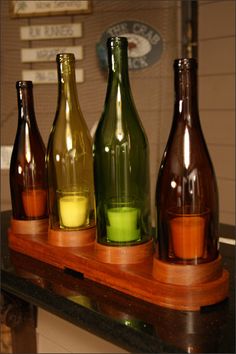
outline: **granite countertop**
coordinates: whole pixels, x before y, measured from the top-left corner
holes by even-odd
[[[24,255],[8,249],[7,236],[7,229],[10,224],[11,212],[1,212],[1,237],[2,241],[1,274],[1,284],[3,290],[20,298],[32,304],[40,307],[125,349],[132,352],[159,353],[189,352],[208,353],[235,353],[235,313],[234,280],[234,262],[235,246],[221,243],[220,252],[223,258],[224,267],[230,271],[230,297],[221,303],[216,305],[203,308],[200,312],[182,311],[177,311],[164,308],[145,302],[84,278],[78,273],[71,271],[64,271]]]

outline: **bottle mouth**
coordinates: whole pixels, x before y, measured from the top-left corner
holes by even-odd
[[[24,80],[20,81],[18,81],[16,82],[16,86],[17,90],[19,88],[28,88],[33,86],[33,85],[32,81]]]
[[[127,48],[128,44],[128,41],[126,37],[120,37],[116,36],[108,38],[107,43],[108,48],[109,46],[114,47],[126,46]]]
[[[197,60],[194,58],[179,58],[174,60],[174,66],[173,64],[174,69],[182,70],[185,69],[185,70],[196,69],[197,67]]]
[[[59,53],[58,55],[57,53],[56,60],[57,62],[62,63],[67,61],[68,63],[68,61],[73,62],[75,62],[75,57],[73,53]]]

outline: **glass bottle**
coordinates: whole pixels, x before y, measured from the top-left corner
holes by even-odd
[[[95,222],[94,208],[95,208],[94,194],[93,173],[92,141],[80,108],[77,93],[75,74],[75,61],[74,54],[66,53],[61,53],[56,56],[58,75],[58,100],[56,113],[48,143],[46,160],[47,164],[48,183],[49,193],[49,214],[50,228],[53,230],[82,230],[94,226]]]
[[[10,186],[13,218],[17,220],[31,220],[47,218],[47,188],[45,162],[45,147],[38,128],[35,116],[33,97],[33,85],[31,81],[17,81],[16,85],[18,105],[18,125],[12,153],[10,165]]]
[[[215,174],[201,128],[198,109],[197,74],[197,63],[195,59],[176,59],[174,63],[175,100],[173,122],[162,160],[156,187],[157,231],[159,258],[164,261],[183,264],[197,264],[211,261],[217,258],[218,254],[218,192]]]
[[[130,87],[128,72],[127,45],[127,39],[123,37],[112,37],[107,40],[109,77],[104,109],[95,134],[94,143],[94,165],[97,220],[97,239],[99,243],[110,245],[124,246],[141,243],[150,239],[151,232],[150,213],[149,150],[148,141],[134,104]]]

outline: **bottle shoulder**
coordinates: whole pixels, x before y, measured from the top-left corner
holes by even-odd
[[[68,152],[73,151],[76,153],[86,153],[90,154],[92,150],[92,139],[89,131],[86,124],[81,124],[77,122],[75,124],[68,122],[62,121],[61,123],[55,120],[51,131],[49,137],[47,148],[47,154],[54,153],[64,154]]]
[[[195,151],[196,155],[202,154],[200,152],[208,151],[205,138],[203,134],[201,126],[199,121],[191,121],[186,120],[174,121],[172,125],[171,130],[167,142],[167,146],[168,150],[173,149],[177,149],[177,151],[182,151],[188,147],[192,149],[193,153]]]
[[[53,124],[53,129],[56,130],[70,130],[68,129],[82,131],[87,134],[89,131],[82,112],[79,107],[75,106],[71,107],[68,106],[66,109],[63,107],[59,107],[56,112]]]
[[[40,142],[36,142],[35,139],[33,139],[26,142],[25,140],[24,142],[17,140],[15,141],[12,152],[11,159],[19,162],[30,163],[34,160],[34,162],[40,161],[44,161],[46,152],[46,149],[43,143],[41,144]]]
[[[187,174],[191,171],[195,169],[200,169],[203,171],[211,171],[214,176],[214,170],[211,159],[204,136],[203,135],[200,125],[194,126],[189,124],[185,122],[178,122],[177,124],[173,123],[170,134],[168,138],[167,144],[163,155],[161,164],[163,172],[168,173],[167,171],[181,174],[185,173]]]
[[[15,173],[20,174],[24,171],[25,174],[29,173],[29,171],[33,170],[34,172],[37,171],[42,174],[45,169],[45,159],[46,151],[44,147],[45,146],[40,146],[40,144],[34,144],[27,145],[27,148],[21,144],[15,145],[14,145],[11,157],[10,164],[10,174]]]
[[[167,146],[164,152],[161,163],[158,180],[167,181],[171,181],[176,178],[182,180],[194,179],[199,178],[203,180],[208,184],[210,180],[212,184],[216,179],[214,168],[209,154],[207,149],[203,150],[200,146],[189,146],[185,151],[184,146],[175,145]]]
[[[12,154],[23,154],[27,151],[31,153],[33,155],[37,155],[39,156],[45,154],[46,148],[41,135],[39,131],[36,127],[32,127],[32,125],[26,123],[18,125],[18,126],[14,141]]]
[[[131,116],[127,114],[123,114],[120,116],[115,112],[109,112],[109,114],[105,111],[102,115],[97,127],[95,134],[94,143],[115,144],[113,143],[122,144],[125,140],[135,144],[138,141],[140,145],[148,145],[148,139],[143,127],[140,119],[138,115]]]

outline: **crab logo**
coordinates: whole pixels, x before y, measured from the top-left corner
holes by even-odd
[[[134,21],[125,21],[114,25],[107,29],[103,34],[100,41],[97,45],[97,54],[99,58],[100,64],[102,68],[107,68],[107,61],[106,42],[109,37],[116,36],[122,36],[127,38],[128,42],[128,51],[129,69],[134,70],[143,69],[151,65],[159,60],[161,56],[163,49],[163,42],[160,34],[154,29],[148,25],[140,22]]]

